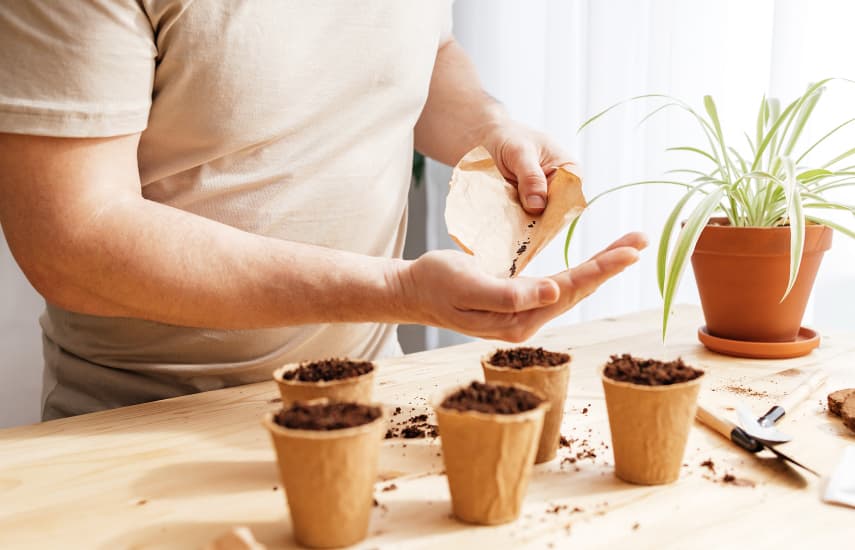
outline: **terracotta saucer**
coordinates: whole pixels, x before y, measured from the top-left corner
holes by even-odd
[[[705,325],[698,329],[697,335],[701,343],[712,351],[726,355],[738,357],[766,359],[782,359],[799,357],[808,354],[820,344],[820,337],[816,331],[802,326],[795,340],[791,342],[758,342],[734,340],[712,336],[707,331]]]

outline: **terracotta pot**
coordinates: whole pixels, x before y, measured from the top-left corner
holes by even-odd
[[[811,224],[806,227],[805,246],[799,274],[792,290],[785,300],[781,302],[788,283],[790,234],[788,227],[729,227],[725,218],[714,218],[715,225],[708,225],[701,234],[692,256],[692,264],[703,309],[708,333],[716,337],[745,341],[770,342],[788,342],[796,339],[811,290],[824,252],[830,248],[833,230],[825,226]]]

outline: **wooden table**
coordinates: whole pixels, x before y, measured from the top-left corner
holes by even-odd
[[[824,401],[828,388],[855,387],[855,333],[826,336],[820,349],[805,358],[782,361],[739,360],[712,354],[698,344],[694,333],[702,318],[695,307],[678,308],[668,343],[662,346],[658,311],[545,330],[532,343],[558,350],[569,349],[574,357],[563,434],[577,440],[571,449],[561,448],[558,460],[536,467],[520,520],[500,527],[471,527],[452,520],[438,439],[388,440],[383,445],[371,535],[359,548],[547,548],[646,547],[669,548],[735,547],[768,548],[850,548],[855,537],[855,510],[820,502],[821,482],[770,459],[745,453],[697,423],[691,433],[680,481],[668,486],[642,487],[622,483],[613,476],[608,427],[598,369],[611,353],[629,352],[643,356],[673,358],[679,355],[708,371],[700,400],[724,412],[738,402],[748,403],[758,414],[820,365],[830,373],[829,385],[781,422],[797,439],[785,448],[828,473],[854,437],[826,412]],[[284,497],[274,468],[274,452],[258,418],[275,407],[276,390],[272,383],[260,383],[35,425],[0,431],[0,548],[198,548],[235,526],[248,526],[259,540],[274,549],[292,546]],[[411,415],[428,411],[428,400],[441,389],[481,377],[478,357],[494,344],[479,342],[380,362],[376,398]],[[589,447],[595,450],[596,459],[562,460]],[[754,487],[722,482],[725,472],[753,483]],[[715,463],[715,473],[700,465],[708,458]],[[393,480],[397,489],[383,491]]]

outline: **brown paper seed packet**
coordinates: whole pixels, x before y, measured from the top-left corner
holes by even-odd
[[[466,252],[475,256],[484,271],[499,277],[513,277],[521,273],[528,263],[564,228],[580,215],[586,206],[579,178],[565,167],[559,167],[550,175],[546,209],[538,216],[529,215],[521,206],[516,187],[505,180],[487,150],[479,146],[465,155],[454,169],[446,204],[445,217],[450,237]]]

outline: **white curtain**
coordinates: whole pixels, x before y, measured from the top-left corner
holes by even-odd
[[[713,94],[728,131],[741,138],[742,128],[751,129],[763,93],[787,100],[799,95],[807,85],[827,76],[855,77],[855,52],[849,27],[855,19],[855,2],[824,0],[723,0],[457,0],[454,9],[455,35],[475,61],[487,90],[507,105],[515,117],[554,136],[581,163],[587,197],[620,183],[660,177],[667,170],[694,160],[663,152],[668,145],[700,144],[695,124],[677,112],[656,118],[639,129],[636,125],[653,104],[634,104],[614,112],[577,136],[580,122],[604,108],[627,97],[648,93],[665,93],[680,97],[702,109],[702,95]],[[648,187],[619,193],[594,204],[583,218],[571,247],[573,263],[587,257],[624,232],[644,230],[653,242],[641,261],[556,322],[561,324],[662,306],[655,281],[655,244],[676,192],[665,188]],[[821,268],[805,323],[825,328],[855,328],[851,310],[855,303],[855,243],[839,233]],[[855,114],[855,85],[842,84],[829,88],[804,139],[818,138],[835,125]],[[432,163],[429,167],[429,246],[449,246],[442,221],[443,198],[450,170]],[[527,274],[550,274],[563,268],[562,235],[526,270]],[[688,272],[678,295],[678,302],[698,303],[694,282]],[[459,339],[436,330],[427,342],[442,345]],[[852,132],[832,144],[841,151],[855,146]],[[855,204],[853,191],[843,201]]]

